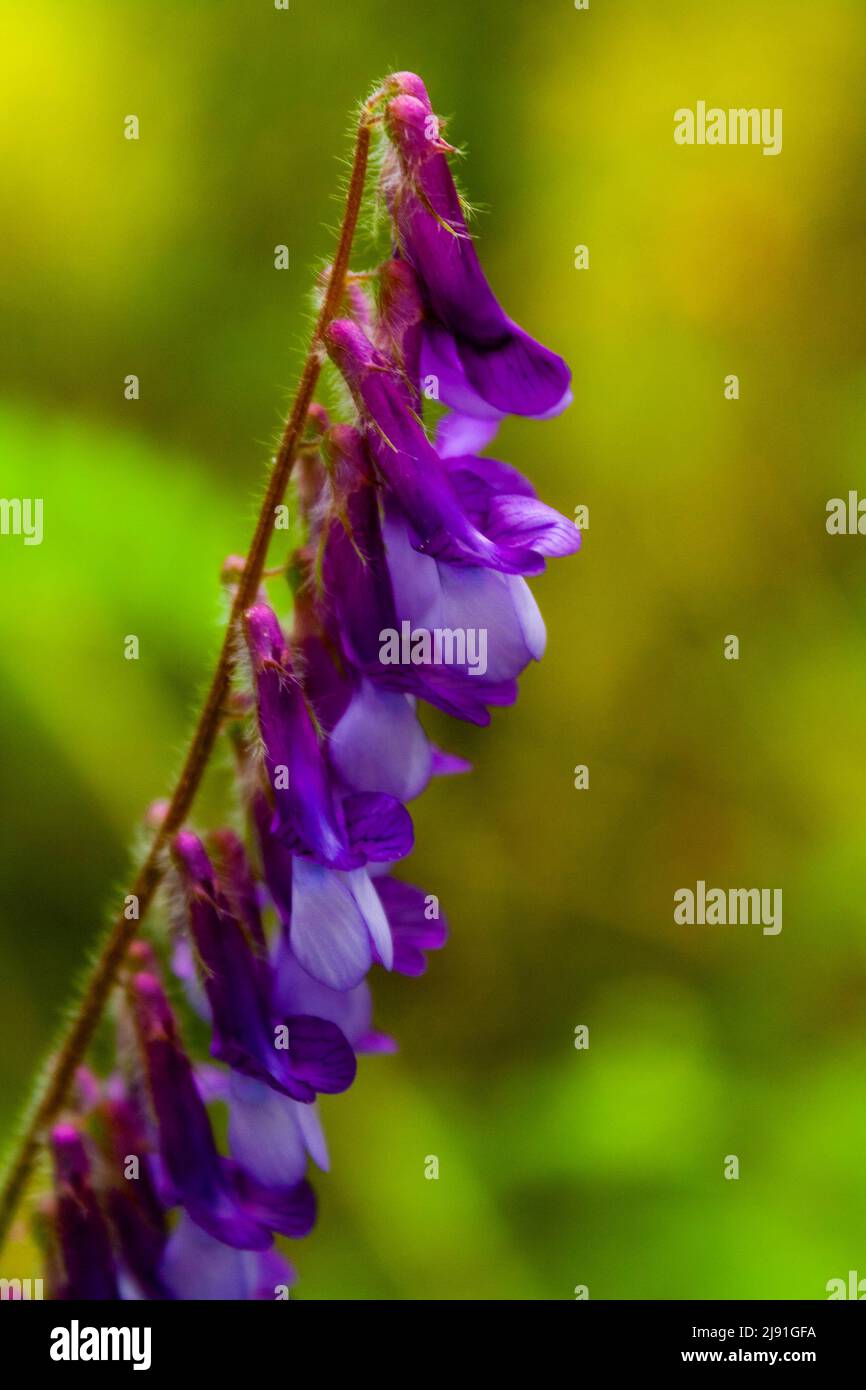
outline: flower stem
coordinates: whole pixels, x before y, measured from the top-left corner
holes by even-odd
[[[215,743],[231,679],[239,618],[255,599],[264,569],[277,507],[282,501],[325,356],[322,342],[324,331],[341,308],[353,241],[364,192],[376,94],[362,107],[337,249],[295,397],[273,465],[248,555],[238,582],[216,668],[168,807],[130,891],[138,901],[138,917],[130,920],[121,910],[110,929],[64,1036],[49,1064],[45,1083],[37,1095],[5,1171],[0,1198],[0,1248],[5,1239],[15,1211],[24,1192],[46,1132],[62,1106],[75,1073],[84,1058],[128,948],[165,872],[165,846],[187,818]]]

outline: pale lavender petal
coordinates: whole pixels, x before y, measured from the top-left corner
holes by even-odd
[[[368,680],[362,680],[345,713],[333,731],[328,745],[331,762],[348,785],[358,791],[385,792],[402,802],[419,795],[430,779],[432,760],[430,745],[419,723],[411,699],[403,694],[379,689]]]
[[[229,1149],[233,1158],[262,1183],[273,1186],[290,1185],[302,1179],[307,1171],[307,1149],[299,1117],[308,1107],[276,1091],[262,1083],[236,1073],[231,1076],[228,1098],[229,1119],[228,1130]]]
[[[362,981],[373,962],[372,944],[366,922],[352,889],[351,876],[296,857],[293,868],[293,899],[290,937],[293,952],[304,969],[318,980],[336,989],[348,989]]]
[[[487,419],[453,410],[443,417],[438,424],[436,435],[436,450],[441,459],[449,460],[454,457],[479,455],[493,440],[503,417],[492,411]]]
[[[169,1239],[162,1266],[163,1278],[175,1297],[182,1300],[227,1301],[274,1298],[279,1285],[292,1286],[297,1277],[290,1264],[275,1251],[253,1252],[236,1250],[215,1239],[197,1226],[184,1214]]]

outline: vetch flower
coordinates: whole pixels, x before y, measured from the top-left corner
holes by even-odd
[[[480,726],[517,697],[519,675],[545,651],[545,622],[526,580],[580,546],[576,527],[539,498],[532,483],[508,463],[485,455],[506,412],[537,417],[557,413],[570,399],[568,366],[506,315],[484,277],[453,181],[445,142],[420,77],[395,73],[364,107],[336,267],[321,275],[322,306],[303,381],[316,382],[323,347],[348,388],[333,417],[302,391],[283,437],[266,505],[279,501],[296,454],[292,549],[281,570],[266,568],[271,517],[263,507],[249,558],[230,557],[222,573],[232,606],[229,632],[178,788],[147,817],[157,836],[125,907],[146,908],[160,880],[169,934],[129,942],[129,918],[115,925],[102,963],[116,952],[115,1061],[103,1079],[86,1070],[46,1119],[55,1171],[54,1192],[44,1208],[50,1287],[58,1298],[275,1299],[286,1298],[297,1276],[273,1239],[304,1237],[316,1219],[309,1164],[326,1171],[330,1160],[315,1098],[351,1085],[358,1055],[393,1052],[397,1045],[372,1019],[375,967],[417,978],[448,935],[437,897],[395,875],[415,842],[407,803],[423,793],[431,777],[469,771],[468,763],[435,747],[420,721],[425,705]],[[385,146],[381,184],[392,220],[391,254],[377,270],[347,274],[346,259],[364,190],[368,144],[375,126]],[[221,730],[235,762],[235,827],[197,834],[183,826],[210,751]],[[166,959],[209,1042],[192,1059],[163,984]],[[293,618],[285,631],[267,596],[267,580],[288,578]],[[422,416],[428,398],[452,407],[429,433]],[[225,1109],[225,1145],[216,1141],[210,1106]],[[85,999],[104,1003],[108,974],[96,977]]]
[[[397,245],[420,279],[429,315],[425,325],[421,372],[436,375],[441,399],[466,415],[495,418],[505,413],[544,417],[559,413],[571,401],[569,368],[563,359],[536,341],[506,315],[486,280],[467,226],[447,158],[452,149],[439,135],[439,126],[422,83],[413,76],[386,106],[386,123],[396,156],[385,170],[386,192],[394,221]]]
[[[393,948],[387,920],[365,869],[343,872],[331,869],[304,857],[292,854],[274,833],[272,819],[264,797],[258,794],[253,801],[253,813],[261,850],[265,882],[294,955],[309,975],[332,989],[349,990],[359,984],[375,961],[391,969]]]
[[[57,1244],[58,1271],[61,1283],[54,1296],[66,1299],[87,1300],[108,1300],[119,1298],[117,1272],[108,1227],[92,1186],[90,1164],[82,1137],[75,1125],[64,1123],[54,1127],[51,1137],[55,1185],[54,1222]]]
[[[394,970],[404,975],[419,976],[427,970],[427,962],[425,952],[442,948],[447,938],[447,922],[439,916],[438,900],[413,885],[389,876],[379,876],[374,880],[376,889],[387,915],[394,945]]]
[[[164,1173],[164,1199],[169,1205],[182,1204],[193,1221],[217,1240],[240,1249],[265,1250],[272,1244],[271,1229],[297,1235],[309,1229],[314,1219],[313,1195],[304,1182],[276,1195],[262,1191],[256,1181],[248,1179],[240,1168],[218,1154],[208,1114],[196,1086],[192,1066],[181,1044],[165,994],[155,977],[142,971],[131,979],[129,991],[157,1131],[158,1145]]]
[[[176,1299],[209,1301],[270,1300],[288,1297],[288,1291],[297,1281],[296,1271],[283,1255],[273,1249],[261,1252],[241,1250],[223,1244],[186,1217],[182,1217],[169,1240],[163,1267],[164,1280]]]
[[[378,469],[406,516],[416,538],[414,544],[419,551],[454,564],[485,566],[508,573],[533,575],[543,571],[547,532],[558,531],[562,518],[534,498],[519,497],[507,510],[491,509],[492,530],[482,531],[467,513],[449,472],[428,440],[419,419],[406,409],[398,375],[353,321],[340,320],[331,325],[326,335],[328,350],[345,379],[367,421],[369,444]],[[526,544],[527,529],[534,544]]]
[[[351,989],[364,978],[372,965],[377,962],[390,969],[393,962],[393,945],[387,920],[367,872],[362,869],[346,872],[332,870],[307,860],[296,858],[293,867],[293,900],[289,937],[293,954],[312,977],[335,990]]]
[[[372,860],[390,860],[403,857],[412,847],[412,822],[401,802],[385,794],[341,794],[331,777],[322,743],[300,685],[291,669],[291,660],[275,613],[261,603],[245,613],[245,630],[256,683],[258,719],[275,807],[272,830],[295,854],[309,856],[319,863],[341,870],[353,870]]]
[[[139,1297],[162,1299],[170,1296],[160,1273],[168,1232],[166,1208],[160,1198],[157,1177],[154,1170],[146,1121],[132,1087],[116,1075],[106,1082],[104,1097],[97,1106],[107,1141],[107,1152],[101,1168],[103,1205],[114,1233],[118,1252],[118,1270],[121,1287],[133,1287]],[[134,1180],[128,1175],[127,1166],[131,1160],[136,1164]]]
[[[373,1027],[372,991],[366,977],[350,988],[338,989],[323,983],[305,970],[291,948],[290,939],[283,934],[276,945],[274,963],[277,978],[276,993],[281,1006],[291,1011],[303,1006],[321,1017],[331,1019],[341,1030],[356,1053],[392,1052],[397,1048],[393,1039]],[[393,955],[393,966],[397,969],[396,946]],[[385,921],[393,928],[385,908]],[[380,881],[377,877],[373,882],[377,890]]]
[[[186,896],[189,925],[213,1024],[212,1055],[243,1074],[257,1079],[297,1101],[312,1102],[317,1092],[337,1093],[346,1089],[355,1077],[354,1053],[337,1027],[327,1020],[300,1013],[279,1018],[274,1008],[271,970],[266,958],[254,952],[263,947],[248,937],[217,888],[204,847],[195,835],[185,830],[174,839],[173,854]]]
[[[400,634],[407,623],[411,634],[423,628],[433,614],[430,593],[440,589],[438,561],[414,550],[407,525],[396,502],[389,509],[400,535],[393,541],[393,554],[386,551],[382,517],[362,437],[357,430],[333,431],[332,448],[354,463],[353,471],[344,468],[345,486],[340,515],[329,518],[322,540],[322,569],[321,620],[334,647],[340,652],[345,668],[364,682],[423,700],[456,717],[482,724],[489,722],[488,706],[511,704],[516,697],[515,675],[526,665],[531,653],[511,666],[499,659],[497,680],[457,665],[441,666],[414,659],[403,660],[402,642],[395,660],[382,661],[383,634]],[[419,741],[415,719],[409,719],[404,708],[392,703],[391,740],[384,738],[386,708],[367,699],[367,720],[378,716],[379,726],[371,736],[382,747],[382,764],[397,785],[401,777],[407,793],[435,770],[435,762]],[[460,589],[460,575],[475,572],[452,566],[452,587]],[[362,722],[356,709],[348,721],[354,731]],[[470,613],[470,624],[478,622],[478,614]],[[338,742],[336,756],[346,761]],[[497,593],[498,575],[490,584]],[[444,621],[439,626],[450,630],[454,626]]]

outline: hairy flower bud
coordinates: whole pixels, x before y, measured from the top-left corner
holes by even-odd
[[[57,1295],[67,1299],[115,1299],[119,1296],[116,1268],[107,1225],[91,1184],[91,1169],[82,1137],[72,1124],[59,1124],[52,1130],[51,1139],[55,1180],[55,1229],[57,1234],[59,1273],[63,1284]]]

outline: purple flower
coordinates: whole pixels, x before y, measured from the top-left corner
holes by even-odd
[[[233,1068],[270,1086],[297,1101],[312,1102],[317,1092],[337,1093],[348,1088],[355,1076],[355,1056],[339,1029],[330,1021],[300,1013],[278,1018],[273,1005],[272,973],[263,949],[264,941],[250,940],[217,889],[210,863],[200,841],[191,832],[183,831],[175,839],[172,852],[184,887],[190,929],[214,1028],[210,1054]],[[245,868],[237,885],[239,894],[249,887]]]
[[[293,904],[289,935],[292,951],[305,970],[315,979],[333,989],[342,990],[351,989],[363,980],[372,965],[377,962],[390,969],[393,962],[393,946],[386,918],[365,869],[342,873],[296,858],[293,875]]]
[[[174,1297],[183,1300],[217,1300],[222,1301],[283,1299],[297,1280],[296,1271],[277,1250],[257,1251],[240,1250],[223,1244],[183,1215],[169,1239],[163,1264],[163,1276]]]
[[[370,860],[390,860],[403,857],[412,847],[412,822],[401,802],[386,794],[341,794],[331,778],[323,746],[299,684],[292,674],[289,654],[275,613],[262,603],[245,613],[245,629],[255,677],[259,726],[265,752],[265,763],[274,796],[273,832],[294,854],[310,856],[319,863],[340,870],[355,870]]]
[[[301,1234],[313,1224],[312,1194],[300,1183],[292,1193],[284,1193],[283,1211],[278,1224],[271,1219],[275,1213],[259,1209],[255,1184],[242,1182],[242,1171],[217,1153],[209,1118],[195,1083],[192,1067],[179,1039],[173,1017],[160,984],[155,977],[142,971],[130,981],[130,996],[156,1127],[164,1181],[163,1199],[169,1204],[181,1203],[193,1221],[217,1240],[240,1249],[265,1250],[271,1245],[270,1225],[273,1229],[290,1228],[286,1233]]]
[[[546,644],[546,631],[539,608],[526,582],[519,576],[502,574],[483,568],[461,568],[431,560],[416,551],[408,527],[396,507],[386,514],[383,533],[399,628],[406,622],[411,631],[484,631],[486,644],[485,690],[481,678],[452,667],[439,680],[440,691],[448,694],[452,708],[464,717],[471,717],[472,706],[465,707],[462,701],[472,699],[473,682],[478,681],[478,699],[490,704],[512,703],[517,693],[515,679],[531,660],[541,660]]]
[[[445,461],[451,481],[466,512],[477,526],[493,537],[503,531],[510,536],[521,536],[522,541],[546,557],[563,557],[578,551],[582,537],[574,523],[538,499],[532,486],[517,469],[506,463],[460,450],[461,441],[458,431],[446,429],[450,418],[446,416],[441,423],[437,439],[438,454]]]
[[[357,547],[364,538],[354,533],[350,537],[338,521],[326,532],[338,546],[337,532],[346,545],[340,551],[346,565],[337,560],[338,577],[325,549],[323,562],[329,571],[324,581],[329,596],[319,595],[314,618],[327,633],[328,645],[322,638],[311,636],[299,643],[299,658],[305,673],[305,691],[323,736],[322,744],[334,786],[349,794],[364,793],[389,796],[398,803],[413,799],[423,791],[432,774],[433,750],[418,720],[410,692],[389,686],[389,691],[372,689],[368,676],[375,677],[376,671],[362,672],[349,657],[340,635],[340,619],[330,611],[336,600],[330,580],[336,579],[336,586],[357,611],[366,594],[367,563],[360,560]],[[365,611],[360,618],[365,630],[376,617],[375,611]],[[348,508],[354,498],[345,499]]]
[[[376,719],[371,738],[379,747],[382,769],[410,796],[435,768],[429,749],[420,743],[415,719],[393,700],[388,707],[363,693],[363,682],[372,682],[376,687],[420,698],[455,716],[481,724],[489,722],[488,706],[512,703],[516,696],[514,677],[531,657],[528,650],[510,670],[500,661],[500,677],[495,680],[457,666],[444,667],[412,660],[382,661],[382,634],[399,632],[406,621],[412,633],[422,627],[429,614],[429,590],[439,587],[439,562],[414,550],[404,521],[393,556],[386,553],[382,524],[362,437],[346,427],[332,431],[331,452],[353,462],[353,469],[343,466],[344,488],[339,515],[329,520],[322,540],[322,622],[348,670],[356,672],[361,680],[361,707],[348,714],[347,731],[361,731],[347,754],[341,746],[344,730],[331,754],[346,765],[362,740],[368,751],[371,745],[370,724]],[[460,588],[460,576],[476,572],[451,566],[453,587]],[[362,768],[369,752],[358,750],[358,775],[373,776]],[[502,577],[503,582],[528,593],[522,580]],[[491,577],[489,586],[498,592],[500,576],[485,570]],[[411,598],[417,588],[424,596],[421,607],[414,605]],[[400,508],[392,502],[395,527],[400,525]],[[391,712],[390,736],[386,737],[385,720]]]
[[[370,448],[380,473],[408,519],[415,536],[413,543],[419,551],[454,564],[485,566],[508,573],[538,574],[545,567],[542,550],[526,546],[523,541],[524,521],[519,516],[512,535],[499,517],[495,535],[486,534],[475,526],[463,507],[446,468],[427,439],[420,421],[406,409],[405,395],[392,365],[376,350],[360,328],[349,320],[333,322],[326,334],[326,344],[368,422]],[[533,511],[544,506],[526,499]]]
[[[261,957],[266,956],[267,946],[261,915],[259,892],[248,862],[243,842],[231,829],[225,828],[212,832],[208,837],[208,844],[216,871],[216,878],[220,889],[227,900],[231,911],[241,926],[254,951]]]
[[[61,1123],[52,1130],[51,1138],[55,1183],[55,1227],[60,1280],[55,1296],[66,1299],[93,1300],[109,1300],[119,1298],[117,1274],[108,1228],[92,1186],[90,1165],[82,1138],[75,1126]]]
[[[231,1157],[261,1185],[277,1189],[299,1183],[305,1176],[310,1158],[325,1172],[329,1165],[326,1143],[316,1107],[296,1102],[257,1081],[236,1073],[221,1077],[220,1097],[228,1107],[228,1144]]]
[[[399,800],[412,800],[424,790],[432,774],[433,761],[432,748],[418,721],[411,698],[402,693],[380,689],[370,680],[361,679],[346,711],[331,733],[329,752],[331,762],[345,783],[356,790],[384,792]]]
[[[371,989],[366,979],[347,989],[332,988],[310,975],[303,967],[292,950],[289,938],[282,936],[277,944],[274,961],[277,978],[277,996],[283,1009],[294,1010],[303,1007],[315,1012],[320,1017],[331,1019],[341,1030],[357,1053],[396,1051],[396,1042],[373,1027]],[[389,928],[387,908],[378,892]],[[378,878],[372,881],[378,890],[382,880]],[[394,966],[398,968],[395,947]]]
[[[469,233],[447,159],[451,147],[443,141],[423,84],[414,75],[402,74],[397,84],[402,92],[387,104],[386,123],[396,157],[385,169],[385,185],[400,252],[413,267],[421,282],[427,310],[421,371],[438,377],[440,398],[466,415],[489,417],[510,413],[540,417],[559,413],[571,400],[569,368],[563,359],[538,343],[505,314],[486,279]]]
[[[268,808],[262,796],[255,797],[253,811],[261,849],[265,880],[293,953],[305,970],[315,979],[333,989],[346,990],[358,985],[376,960],[390,970],[393,957],[393,948],[386,918],[365,870],[342,872],[326,868],[310,860],[291,854],[274,834]]]
[[[310,405],[298,452],[295,494],[302,535],[285,568],[294,599],[290,639],[260,589],[235,638],[246,651],[223,706],[238,768],[237,799],[248,815],[251,851],[233,830],[166,835],[172,965],[194,1010],[209,1030],[211,1063],[189,1059],[161,980],[160,952],[139,938],[123,960],[124,997],[117,1012],[118,1066],[104,1082],[83,1071],[69,1105],[75,1120],[52,1131],[56,1191],[51,1201],[50,1280],[58,1296],[79,1298],[282,1299],[296,1279],[293,1268],[273,1247],[274,1234],[302,1238],[315,1222],[315,1198],[306,1176],[311,1161],[324,1171],[330,1163],[315,1097],[345,1090],[356,1076],[356,1054],[395,1051],[396,1042],[374,1026],[370,978],[374,966],[418,977],[448,936],[437,898],[389,872],[413,847],[413,824],[404,803],[418,797],[432,777],[466,771],[470,764],[433,747],[418,718],[421,702],[479,726],[516,697],[518,675],[545,650],[544,622],[525,580],[580,546],[577,528],[538,498],[532,484],[508,463],[484,456],[504,414],[553,415],[570,399],[568,366],[506,316],[484,277],[465,221],[436,119],[420,77],[398,72],[365,109],[384,120],[383,190],[393,219],[393,254],[376,272],[348,277],[340,299],[348,316],[324,328],[324,345],[349,388],[351,417],[334,424],[320,405]],[[430,395],[452,406],[430,441],[420,415]],[[227,1111],[227,1155],[217,1146],[207,1106],[218,1103]],[[231,556],[222,576],[235,592],[246,561]],[[166,802],[150,814],[151,825],[164,824]]]
[[[157,1178],[152,1166],[146,1120],[132,1091],[117,1076],[106,1083],[106,1094],[99,1109],[108,1143],[110,1181],[106,1175],[103,1200],[118,1246],[121,1285],[128,1285],[131,1279],[138,1296],[160,1299],[170,1296],[159,1274],[167,1235],[164,1205],[160,1199]],[[126,1169],[131,1157],[137,1161],[137,1171],[134,1179],[128,1176]]]
[[[415,886],[388,876],[380,876],[375,879],[375,886],[386,912],[394,944],[394,969],[403,975],[418,976],[426,972],[427,962],[424,952],[442,948],[447,938],[447,922],[439,917],[438,901]]]

